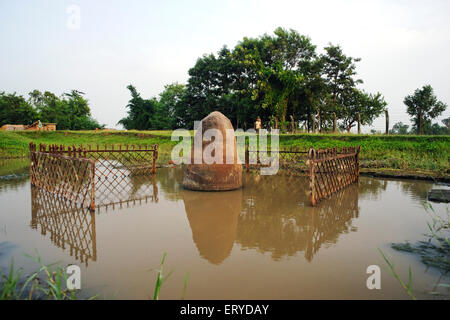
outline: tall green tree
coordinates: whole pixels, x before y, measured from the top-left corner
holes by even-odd
[[[36,109],[32,105],[28,103],[24,97],[15,93],[9,94],[4,93],[6,92],[0,92],[0,126],[7,124],[23,124],[28,125],[39,119],[39,115]]]
[[[373,95],[355,88],[354,88],[349,92],[345,92],[340,99],[342,99],[341,103],[342,107],[340,113],[340,117],[342,121],[342,126],[348,133],[357,123],[359,114],[361,121],[361,125],[371,125],[374,119],[380,115],[384,111],[387,104],[380,93]]]
[[[177,83],[173,83],[165,86],[163,92],[159,96],[159,101],[156,107],[154,117],[151,122],[151,127],[157,130],[161,130],[174,129],[180,126],[181,117],[177,114],[177,110],[179,110],[182,99],[185,92],[185,86]]]
[[[431,125],[431,119],[433,119],[440,115],[447,108],[446,104],[438,100],[434,93],[433,89],[430,85],[426,85],[419,89],[415,90],[414,94],[408,96],[404,98],[404,103],[407,107],[407,112],[412,118],[416,132],[420,135],[424,133],[424,128],[426,124]]]
[[[294,30],[286,30],[279,28],[274,31],[274,36],[265,35],[257,39],[245,39],[237,45],[237,49],[244,50],[247,64],[253,66],[254,73],[256,71],[256,85],[253,91],[252,99],[256,100],[260,99],[260,107],[263,109],[269,109],[285,124],[288,114],[296,114],[301,107],[305,108],[315,92],[315,88],[312,84],[314,79],[312,72],[316,58],[315,47],[311,42],[310,38],[300,34]]]
[[[231,51],[228,48],[224,47],[218,52],[217,56],[213,54],[205,55],[197,60],[196,64],[189,71],[189,78],[183,100],[183,104],[185,108],[184,112],[178,114],[184,118],[184,123],[186,127],[192,128],[194,121],[201,119],[211,112],[217,110],[228,116],[233,124],[237,125],[243,114],[238,111],[241,102],[243,83],[239,82],[240,68],[242,67],[233,59]]]
[[[137,91],[133,85],[128,85],[127,88],[131,94],[131,99],[127,105],[128,111],[128,116],[122,119],[117,123],[123,125],[127,129],[145,130],[149,130],[151,127],[151,121],[154,116],[155,112],[158,102],[155,98],[148,100],[143,99]]]
[[[338,45],[330,44],[324,48],[325,52],[320,57],[322,68],[321,72],[326,86],[327,97],[325,103],[326,111],[329,120],[332,113],[336,113],[339,119],[343,119],[345,129],[349,130],[354,121],[351,109],[360,108],[356,106],[362,97],[356,90],[357,85],[364,82],[360,79],[356,79],[356,63],[362,59],[348,56],[344,54],[342,48]]]
[[[219,110],[229,117],[235,127],[251,128],[258,115],[267,122],[272,115],[276,115],[280,120],[287,120],[287,115],[294,115],[297,120],[304,116],[304,111],[311,107],[307,103],[316,92],[318,87],[317,82],[321,80],[320,74],[316,58],[315,48],[308,37],[299,34],[295,31],[278,28],[273,35],[266,35],[256,38],[245,38],[237,44],[233,50],[224,47],[218,52],[217,56],[213,54],[205,55],[197,61],[194,67],[189,70],[189,78],[183,103],[186,107],[184,114],[186,125],[190,127],[195,120],[199,120],[212,111]]]
[[[323,74],[334,104],[338,104],[356,85],[364,82],[360,79],[355,79],[356,74],[356,62],[358,62],[362,59],[350,57],[345,55],[341,47],[330,44],[329,46],[325,47],[325,54],[321,55],[323,66]]]

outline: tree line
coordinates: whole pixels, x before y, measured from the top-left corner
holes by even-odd
[[[126,129],[155,130],[183,128],[192,129],[194,121],[200,120],[211,112],[217,110],[225,114],[231,121],[235,128],[251,128],[259,115],[266,127],[273,127],[277,118],[281,130],[286,130],[291,120],[304,125],[305,130],[312,131],[313,125],[321,132],[331,131],[336,117],[340,129],[348,132],[360,121],[360,125],[370,125],[386,108],[387,104],[381,93],[368,93],[357,87],[364,82],[357,77],[356,66],[360,59],[346,55],[340,46],[330,44],[324,48],[324,53],[318,54],[310,38],[295,31],[277,28],[272,35],[265,35],[255,38],[245,38],[233,48],[222,47],[217,54],[202,55],[188,72],[189,77],[186,85],[176,83],[165,86],[164,91],[157,97],[146,99],[142,98],[134,86],[128,85],[132,97],[127,106],[128,115],[119,121]],[[431,125],[430,120],[442,113],[446,106],[435,98],[430,85],[421,89],[426,91],[429,96],[417,99],[412,96],[404,99],[416,128],[412,129],[418,133],[430,132]],[[429,104],[421,108],[421,103],[425,102]]]
[[[189,78],[186,85],[175,84],[167,86],[159,98],[147,100],[141,98],[133,86],[127,87],[131,92],[132,98],[127,106],[129,115],[118,122],[128,129],[159,129],[192,128],[194,121],[199,120],[214,110],[221,111],[230,119],[234,126],[246,129],[252,126],[258,115],[267,124],[271,124],[276,116],[282,128],[286,128],[292,116],[296,122],[304,123],[309,131],[312,127],[313,115],[317,118],[317,128],[321,131],[331,130],[335,113],[342,129],[348,131],[357,124],[359,114],[362,125],[368,125],[385,110],[386,102],[380,93],[368,93],[356,87],[363,81],[356,77],[356,63],[361,60],[344,54],[342,48],[331,44],[324,48],[324,53],[319,55],[310,38],[295,31],[278,28],[273,35],[265,35],[255,38],[244,38],[232,50],[224,46],[218,53],[201,56],[189,71]]]
[[[0,92],[0,126],[7,124],[22,124],[29,125],[38,120],[45,122],[57,124],[57,129],[64,130],[90,130],[105,127],[101,125],[91,116],[91,111],[87,99],[83,98],[84,93],[76,90],[73,90],[58,97],[53,93],[48,91],[42,92],[38,90],[34,90],[28,94],[28,99],[15,93],[10,93]]]

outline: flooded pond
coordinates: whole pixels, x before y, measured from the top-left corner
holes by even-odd
[[[358,185],[353,185],[313,208],[308,201],[308,182],[306,177],[244,175],[244,189],[235,191],[211,193],[187,191],[181,187],[182,168],[160,168],[154,178],[129,178],[118,187],[112,184],[97,192],[96,198],[101,204],[95,214],[30,187],[28,176],[0,181],[0,267],[5,271],[13,257],[15,266],[24,266],[25,273],[34,271],[37,265],[23,254],[34,254],[36,249],[45,263],[57,262],[80,265],[82,273],[82,285],[87,295],[100,294],[100,298],[147,299],[152,297],[156,275],[163,253],[167,253],[165,271],[175,270],[161,289],[160,299],[181,299],[186,272],[189,276],[185,299],[408,299],[407,295],[392,275],[378,250],[379,247],[393,261],[400,276],[407,282],[409,266],[412,270],[414,292],[418,298],[430,299],[436,282],[449,283],[438,270],[425,268],[418,257],[391,249],[390,243],[422,240],[430,217],[422,205],[433,184],[429,182],[381,179],[361,177]],[[368,290],[366,268],[371,265],[379,265],[381,269],[381,290]],[[443,204],[432,204],[436,211],[445,211],[447,206]]]

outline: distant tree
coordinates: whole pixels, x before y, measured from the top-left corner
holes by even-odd
[[[267,122],[270,116],[277,116],[282,124],[287,119],[288,115],[293,115],[296,120],[307,120],[307,110],[311,110],[311,101],[317,99],[318,84],[321,80],[319,64],[315,63],[316,59],[315,47],[309,38],[293,30],[285,30],[277,27],[273,35],[264,35],[257,38],[245,38],[241,41],[231,50],[224,46],[216,55],[210,53],[198,59],[194,67],[189,70],[189,77],[183,102],[184,110],[183,116],[186,127],[192,127],[193,120],[199,120],[212,111],[217,110],[229,117],[234,126],[246,128],[252,127],[257,115]]]
[[[279,118],[282,125],[288,122],[287,115],[290,113],[295,116],[300,107],[304,107],[308,104],[314,104],[318,98],[319,85],[316,80],[321,80],[319,70],[316,63],[315,65],[316,57],[315,47],[311,42],[310,38],[300,34],[292,29],[288,31],[278,27],[274,32],[274,36],[265,35],[257,39],[250,40],[246,39],[239,44],[242,48],[251,47],[245,42],[252,41],[258,43],[257,47],[247,51],[247,58],[254,67],[258,75],[257,80],[256,87],[253,91],[252,99],[256,100],[260,99],[262,108],[267,108],[272,109],[274,114]],[[318,110],[318,104],[314,105]],[[262,50],[258,49],[262,46]]]
[[[356,62],[358,62],[362,59],[347,56],[344,54],[342,48],[338,46],[330,44],[329,46],[325,47],[325,53],[320,56],[323,66],[323,71],[322,71],[335,111],[339,113],[342,110],[345,99],[353,95],[356,85],[364,82],[360,79],[355,79],[356,74]]]
[[[217,110],[225,114],[231,121],[234,125],[238,126],[239,122],[245,122],[248,113],[246,109],[255,104],[251,99],[251,93],[254,74],[252,66],[248,67],[244,62],[236,60],[232,53],[227,47],[223,47],[217,55],[211,54],[205,55],[198,59],[195,65],[189,71],[189,78],[183,98],[183,100],[177,113],[177,126],[181,126],[192,129],[194,121],[200,120],[211,112]],[[243,74],[247,71],[247,77]]]
[[[48,91],[46,91],[43,93],[38,90],[35,90],[29,93],[29,101],[36,109],[39,113],[40,120],[43,122],[56,123],[57,125],[57,129],[64,130],[71,130],[71,122],[70,111],[67,104],[64,100],[52,93]]]
[[[448,129],[448,127],[444,125],[444,126],[439,125],[439,123],[434,123],[429,119],[428,119],[423,122],[422,128],[423,134],[430,135],[442,135],[449,134],[450,132]],[[419,132],[415,124],[412,129],[415,132]]]
[[[92,130],[96,128],[102,128],[105,126],[99,124],[96,120],[92,118],[88,101],[83,97],[83,93],[76,90],[66,93],[59,97],[47,90],[43,93],[38,90],[34,90],[29,93],[29,103],[34,106],[38,113],[41,121],[44,122],[56,123],[58,130]]]
[[[127,87],[131,94],[131,98],[127,106],[128,110],[128,116],[122,119],[117,123],[123,125],[126,129],[147,130],[151,129],[151,122],[154,116],[158,103],[158,101],[154,98],[147,100],[143,99],[132,84]]]
[[[39,119],[39,115],[35,108],[30,104],[26,101],[24,97],[20,95],[16,95],[16,93],[8,94],[4,92],[0,92],[0,126],[7,124],[23,124],[28,125]]]
[[[180,106],[182,100],[185,93],[185,85],[174,83],[164,87],[164,91],[160,94],[159,98],[159,102],[156,109],[155,113],[155,117],[152,122],[152,126],[159,130],[170,129],[174,129],[182,126],[182,116],[176,111],[182,109]]]
[[[402,122],[398,122],[394,124],[392,129],[391,132],[391,133],[395,134],[399,134],[404,135],[408,134],[408,131],[409,125],[403,124]]]
[[[349,92],[346,92],[342,94],[340,117],[342,120],[342,128],[348,132],[357,124],[359,112],[361,120],[361,125],[371,125],[374,119],[380,115],[384,111],[387,104],[384,100],[383,96],[379,93],[374,95],[366,93],[355,88]]]
[[[450,131],[447,126],[440,126],[439,123],[435,123],[431,125],[431,127],[424,133],[432,135],[443,135],[450,134]]]
[[[448,118],[447,118],[443,120],[442,121],[442,122],[447,128],[450,133],[450,117]]]
[[[413,123],[416,130],[418,134],[424,134],[424,125],[431,125],[431,120],[438,116],[446,109],[447,105],[437,99],[433,92],[433,88],[429,85],[425,85],[422,89],[416,89],[413,95],[410,95],[404,98],[404,103],[407,107],[407,112],[412,118]]]

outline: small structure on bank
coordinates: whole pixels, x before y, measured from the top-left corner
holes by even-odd
[[[5,131],[52,131],[56,131],[56,123],[43,123],[39,120],[30,125],[26,125],[18,124],[20,125],[7,124],[3,125],[0,129],[0,130]]]
[[[237,145],[233,127],[230,120],[220,112],[216,111],[210,114],[201,121],[201,130],[197,130],[194,137],[194,144],[191,154],[191,164],[186,165],[183,178],[183,186],[187,189],[199,191],[224,191],[237,189],[242,187],[242,165],[238,163]],[[204,150],[212,143],[216,144],[213,153],[217,150],[222,150],[222,163],[216,163],[208,164],[204,158]],[[211,129],[217,129],[221,134],[223,139],[218,139],[214,141],[206,141],[203,139],[205,132]],[[227,162],[227,150],[233,151],[233,163]],[[201,150],[195,150],[196,141],[201,142]],[[195,161],[196,151],[200,161]],[[234,136],[227,139],[227,133]],[[216,155],[212,154],[213,158]]]

